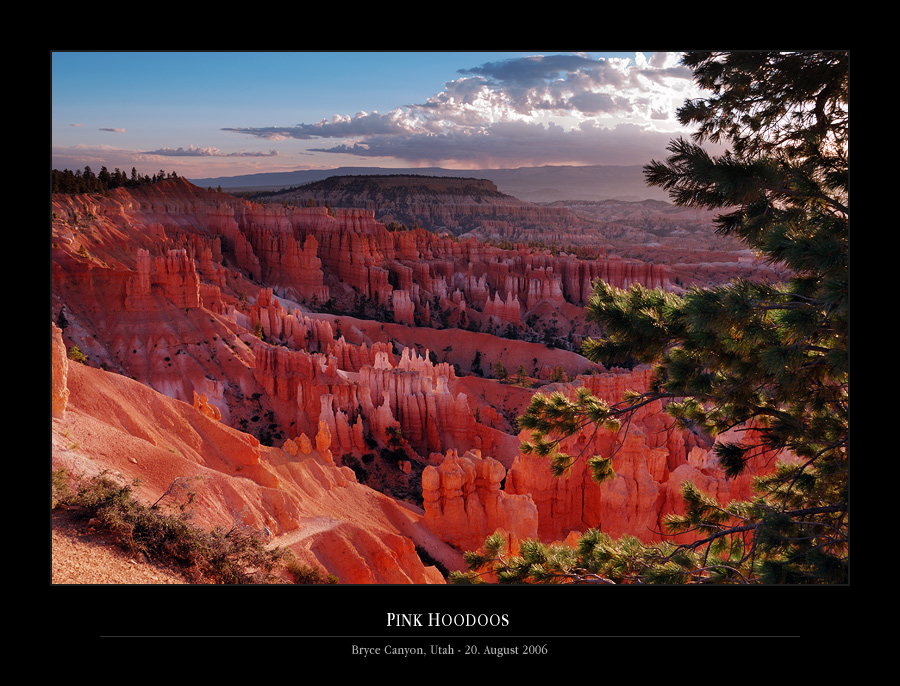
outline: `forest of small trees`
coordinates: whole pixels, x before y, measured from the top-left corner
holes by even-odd
[[[156,174],[150,176],[139,174],[134,167],[129,175],[117,168],[111,173],[104,165],[96,175],[89,166],[85,166],[84,170],[61,170],[53,169],[51,173],[52,183],[51,192],[72,194],[85,193],[104,193],[119,187],[131,187],[153,184],[165,179],[179,178],[175,172],[166,172],[161,170]]]

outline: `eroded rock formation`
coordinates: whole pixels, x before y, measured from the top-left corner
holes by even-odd
[[[219,523],[250,502],[248,523],[267,527],[306,559],[354,583],[429,583],[443,579],[415,553],[420,547],[447,569],[462,568],[461,550],[475,547],[498,528],[517,538],[560,539],[599,523],[607,533],[631,533],[651,540],[664,513],[679,511],[678,482],[690,477],[724,498],[746,495],[748,484],[723,478],[706,442],[670,428],[660,406],[644,408],[623,436],[584,433],[569,440],[569,451],[616,452],[616,480],[600,488],[591,483],[579,463],[568,479],[552,479],[544,463],[520,453],[515,418],[526,408],[534,384],[545,384],[554,372],[576,381],[556,385],[567,392],[580,383],[610,400],[647,381],[645,371],[602,370],[573,351],[588,330],[581,314],[594,279],[670,288],[669,270],[653,264],[601,255],[589,257],[519,245],[505,247],[419,230],[388,230],[369,209],[262,205],[169,179],[153,186],[113,190],[106,196],[53,196],[52,271],[54,461],[117,468],[126,476],[147,478],[147,495],[156,499],[176,476],[204,477],[211,488],[201,502],[209,523]],[[517,384],[490,379],[499,362]],[[66,355],[77,345],[87,364],[70,363]]]
[[[539,511],[539,537],[545,541],[563,540],[571,533],[597,527],[614,537],[631,534],[647,542],[665,540],[680,542],[692,540],[689,535],[669,536],[661,522],[665,514],[684,512],[681,484],[686,478],[722,502],[751,497],[751,479],[772,467],[775,455],[759,455],[744,475],[733,479],[726,476],[713,452],[712,441],[675,427],[660,400],[638,409],[625,427],[618,431],[588,427],[561,442],[560,451],[578,457],[567,476],[558,479],[549,474],[545,458],[520,452],[509,470],[506,485],[507,492],[531,495]],[[556,388],[572,397],[577,386],[584,385],[595,395],[609,402],[619,401],[627,390],[639,392],[647,390],[651,369],[639,368],[634,371],[617,370],[578,379],[576,383],[561,385]],[[592,454],[612,458],[616,478],[599,485],[591,477],[586,461]],[[523,431],[522,440],[529,440],[531,435]],[[720,436],[717,440],[727,440],[729,436]]]
[[[328,428],[321,425],[313,443],[305,433],[278,448],[265,446],[248,434],[227,427],[199,407],[169,398],[131,379],[80,364],[68,364],[57,328],[52,336],[53,400],[69,399],[65,405],[54,402],[52,462],[55,468],[65,467],[69,474],[91,476],[107,469],[127,484],[139,480],[136,493],[149,502],[156,502],[177,478],[189,483],[198,496],[193,508],[196,524],[207,527],[241,525],[272,532],[272,544],[290,547],[301,561],[337,575],[342,583],[444,583],[443,577],[436,567],[422,563],[414,541],[428,547],[431,558],[459,566],[458,554],[435,538],[422,522],[422,515],[357,482],[351,469],[334,465],[331,455],[332,445]]]
[[[445,541],[462,550],[475,550],[484,542],[485,538],[499,528],[521,538],[536,538],[538,534],[538,510],[529,494],[513,495],[501,489],[506,472],[502,464],[490,457],[482,457],[479,451],[470,451],[461,456],[450,450],[446,456],[436,456],[438,464],[427,466],[422,475],[425,523]]]

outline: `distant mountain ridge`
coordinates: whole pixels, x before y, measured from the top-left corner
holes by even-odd
[[[563,200],[669,200],[664,190],[646,186],[642,166],[593,165],[589,166],[547,166],[510,169],[446,169],[438,167],[418,168],[345,167],[321,170],[298,170],[290,172],[275,172],[223,177],[188,179],[194,184],[203,187],[219,187],[227,191],[272,190],[297,186],[335,176],[374,175],[419,175],[476,178],[492,181],[501,192],[529,202],[539,203]]]
[[[262,202],[281,202],[296,206],[313,205],[364,209],[373,212],[376,220],[390,227],[421,227],[435,232],[448,231],[456,236],[464,235],[484,240],[508,238],[525,233],[550,231],[556,234],[576,230],[583,222],[563,207],[532,203],[501,192],[493,181],[470,177],[427,176],[412,174],[375,174],[371,175],[338,175],[281,190],[248,192],[248,198]]]

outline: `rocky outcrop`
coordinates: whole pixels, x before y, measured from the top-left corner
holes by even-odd
[[[538,533],[538,511],[529,494],[513,495],[500,488],[507,472],[499,462],[489,457],[482,457],[477,449],[460,456],[451,450],[444,456],[436,456],[438,464],[427,466],[422,475],[422,482],[426,525],[438,534],[441,539],[462,550],[475,550],[483,544],[485,538],[499,528],[521,538],[536,538]]]
[[[578,457],[565,479],[550,476],[546,458],[520,452],[509,470],[505,489],[511,493],[531,495],[538,509],[540,539],[547,541],[562,540],[571,533],[597,527],[614,537],[629,533],[645,541],[673,540],[677,542],[692,540],[690,535],[667,536],[661,519],[667,514],[684,512],[681,484],[686,478],[721,502],[750,497],[752,479],[772,468],[775,455],[761,455],[743,476],[733,479],[727,477],[717,461],[711,442],[701,443],[692,433],[674,428],[660,400],[637,410],[627,426],[616,432],[588,427],[561,442],[559,451]],[[556,389],[571,395],[576,385],[585,385],[595,395],[609,402],[619,401],[627,390],[646,391],[651,369],[639,368],[633,372],[614,370],[609,373],[579,378],[576,384],[560,386]],[[614,478],[599,485],[591,478],[586,461],[592,454],[613,458]],[[522,440],[529,440],[531,435],[523,431]]]
[[[410,325],[414,325],[414,305],[407,290],[395,290],[393,293],[393,310],[394,322]]]
[[[63,417],[67,406],[69,393],[67,385],[68,361],[67,352],[62,337],[62,331],[54,324],[52,324],[51,343],[52,358],[51,365],[51,412],[53,417]]]
[[[450,389],[456,385],[454,369],[446,363],[436,365],[405,347],[397,366],[391,366],[386,354],[377,354],[375,365],[362,367],[359,376],[359,385],[367,391],[361,398],[362,411],[372,418],[372,435],[384,445],[389,441],[388,430],[392,427],[399,428],[408,442],[422,454],[445,449],[445,445],[471,444],[476,432],[467,398],[464,394],[454,394]]]
[[[170,249],[163,255],[151,258],[149,251],[138,249],[135,274],[128,282],[125,304],[126,310],[138,312],[153,307],[152,289],[159,289],[162,295],[170,300],[175,307],[181,309],[201,306],[200,289],[200,281],[194,261],[188,258],[187,250],[181,249]]]
[[[322,411],[324,396],[330,398],[332,410],[340,410],[352,417],[356,416],[360,401],[359,386],[336,368],[334,359],[322,354],[267,345],[259,341],[252,342],[254,358],[253,378],[260,386],[279,425],[287,428],[290,438],[300,433],[315,434]]]
[[[373,367],[377,364],[395,366],[398,360],[392,351],[392,345],[385,341],[376,341],[372,343],[371,347],[364,341],[359,344],[350,344],[343,335],[336,340],[332,339],[327,348],[328,355],[335,358],[337,368],[351,372],[358,372],[365,366]],[[318,323],[328,325],[326,321],[313,319]]]
[[[157,487],[183,468],[209,476],[216,485],[208,500],[220,522],[226,505],[252,501],[253,521],[287,536],[306,559],[364,582],[389,579],[425,583],[434,579],[414,562],[415,547],[435,538],[465,549],[499,528],[516,536],[557,540],[599,523],[605,532],[654,537],[663,513],[679,511],[679,481],[691,477],[725,499],[746,493],[747,483],[724,480],[705,442],[670,427],[660,405],[645,407],[623,435],[582,433],[565,445],[572,452],[615,454],[616,479],[600,488],[591,482],[579,460],[568,479],[553,479],[544,462],[519,453],[515,420],[528,404],[532,384],[544,383],[557,368],[575,382],[556,385],[566,392],[581,384],[610,401],[647,382],[646,371],[603,370],[558,343],[574,346],[586,332],[582,309],[594,279],[670,287],[668,268],[596,252],[589,257],[513,244],[496,245],[419,230],[388,230],[369,209],[261,205],[172,180],[149,187],[113,191],[107,196],[54,196],[52,229],[53,411],[54,422],[75,421],[66,407],[90,408],[91,422],[115,427],[83,440],[96,464],[120,465],[119,452],[160,470]],[[420,513],[366,487],[365,478],[424,506]],[[489,378],[499,361],[520,386]],[[66,350],[77,345],[89,364],[67,364]],[[79,380],[78,402],[72,400],[72,369]],[[376,515],[349,518],[346,508]],[[444,545],[441,559],[460,562]]]
[[[318,244],[314,235],[307,235],[302,243],[287,232],[253,226],[248,230],[248,240],[259,263],[259,279],[273,288],[277,288],[288,297],[302,302],[325,303],[329,297],[329,289],[324,284],[324,277],[321,261],[318,256]]]
[[[209,399],[205,393],[198,394],[195,390],[193,407],[203,414],[217,421],[221,421],[221,410],[209,403]]]
[[[253,328],[259,327],[259,331],[266,340],[282,342],[291,348],[306,350],[312,352],[327,351],[334,341],[334,329],[330,322],[321,319],[308,317],[300,309],[295,308],[290,312],[275,296],[272,288],[262,288],[249,311],[249,319]]]
[[[502,325],[509,324],[516,326],[521,326],[522,322],[521,317],[521,310],[517,294],[508,292],[505,302],[501,297],[499,291],[495,293],[493,300],[488,300],[485,304],[483,312],[487,316],[495,319],[497,323]]]
[[[202,527],[241,525],[271,532],[271,544],[290,548],[301,561],[336,575],[342,583],[445,583],[437,568],[424,565],[413,541],[429,547],[430,557],[460,563],[457,553],[437,540],[424,524],[422,515],[357,482],[351,469],[333,464],[327,428],[318,430],[314,447],[306,434],[280,448],[265,447],[249,435],[227,427],[193,406],[164,396],[133,380],[83,365],[74,365],[63,382],[61,375],[54,378],[53,399],[67,396],[70,410],[52,419],[52,461],[54,468],[89,477],[107,469],[126,483],[137,483],[135,494],[147,502],[157,502],[176,479],[189,483],[195,494],[193,522]],[[52,333],[54,370],[60,360],[58,329]]]

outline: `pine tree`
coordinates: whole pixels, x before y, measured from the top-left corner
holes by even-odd
[[[697,127],[691,140],[672,140],[668,159],[645,166],[647,183],[665,188],[676,205],[722,210],[715,220],[717,233],[738,238],[756,253],[791,270],[791,278],[778,285],[738,280],[716,288],[692,288],[680,296],[635,285],[624,291],[599,282],[587,307],[587,317],[600,325],[604,335],[584,343],[585,356],[608,365],[632,358],[654,366],[650,390],[609,405],[580,388],[575,399],[537,394],[519,424],[534,436],[522,449],[549,457],[552,472],[562,476],[576,458],[558,452],[559,441],[589,423],[621,428],[635,409],[660,398],[677,424],[716,436],[732,428],[752,428],[741,441],[716,443],[716,454],[727,475],[736,477],[759,451],[789,451],[800,460],[780,462],[773,473],[756,479],[757,496],[751,501],[720,504],[689,483],[684,486],[686,514],[667,518],[668,532],[696,531],[695,543],[645,545],[630,537],[614,541],[597,530],[587,531],[575,556],[529,542],[526,555],[509,558],[494,539],[482,553],[468,553],[472,571],[492,569],[501,581],[598,580],[622,582],[846,583],[848,576],[848,218],[848,54],[839,52],[690,52],[682,59],[711,96],[686,103],[677,113],[682,124]],[[614,476],[614,458],[600,455],[588,459],[596,481]],[[702,148],[704,141],[728,144],[728,151],[715,158]]]

